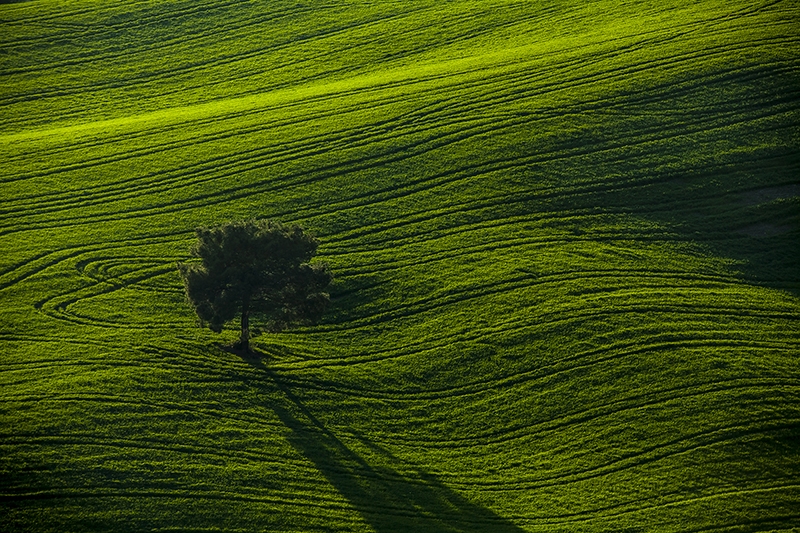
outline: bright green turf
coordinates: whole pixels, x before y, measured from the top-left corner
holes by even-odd
[[[785,531],[800,526],[800,5],[793,1],[530,2],[454,0],[320,2],[36,1],[0,5],[0,381],[0,530],[9,531],[647,531]],[[320,255],[336,272],[331,312],[319,327],[259,338],[262,361],[246,361],[219,348],[237,336],[233,328],[220,336],[195,328],[174,264],[187,257],[195,225],[262,215],[302,224],[320,236]]]

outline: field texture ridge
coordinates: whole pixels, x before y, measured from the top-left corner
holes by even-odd
[[[78,1],[0,2],[0,531],[561,532],[789,532],[800,528],[800,6],[795,1],[527,2],[507,0],[290,2]],[[243,357],[225,347],[238,336],[233,325],[219,336],[196,326],[175,264],[189,259],[194,227],[263,216],[301,225],[320,238],[319,256],[334,272],[331,308],[319,324],[254,339],[257,355]]]

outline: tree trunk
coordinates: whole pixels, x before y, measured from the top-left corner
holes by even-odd
[[[243,303],[241,317],[241,334],[239,344],[239,348],[243,351],[250,352],[249,337],[250,339],[249,320],[249,301],[247,298]]]

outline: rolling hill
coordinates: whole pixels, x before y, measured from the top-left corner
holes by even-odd
[[[790,531],[800,527],[800,8],[796,1],[527,2],[504,0],[294,2],[294,1],[31,1],[0,4],[0,410],[0,529],[7,531],[270,531],[723,532]],[[320,238],[319,257],[333,269],[332,308],[319,325],[256,338],[261,357],[244,359],[225,349],[236,328],[217,335],[196,327],[174,264],[188,259],[194,227],[250,217],[267,217],[304,226]]]

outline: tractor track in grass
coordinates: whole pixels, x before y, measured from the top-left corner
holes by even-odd
[[[180,175],[179,178],[181,178],[184,176]],[[545,156],[550,154],[544,154]],[[115,191],[109,191],[112,192],[117,192]],[[545,158],[547,157],[543,158],[543,159],[547,159]],[[722,127],[724,127],[723,125]]]
[[[704,386],[693,383],[665,390],[632,396],[606,403],[568,412],[552,418],[503,428],[491,431],[471,431],[469,435],[438,436],[417,434],[407,437],[393,433],[374,432],[370,437],[378,442],[392,442],[396,445],[446,450],[466,449],[476,446],[505,446],[532,439],[545,437],[551,434],[602,422],[605,427],[616,426],[609,420],[630,416],[648,409],[663,411],[668,408],[679,410],[688,405],[712,405],[707,400],[718,400],[722,396],[729,396],[731,401],[758,395],[762,400],[771,397],[779,401],[786,393],[794,393],[793,397],[800,397],[800,387],[797,380],[786,381],[774,378],[770,379],[736,380],[714,382]]]
[[[725,52],[729,53],[733,50],[727,49],[729,50],[721,50],[716,50],[715,49],[714,54],[718,54],[721,52]],[[653,60],[648,61],[644,63],[646,64],[653,64]],[[605,55],[605,57],[613,57],[610,53]],[[84,87],[78,89],[82,90],[87,89]],[[768,38],[765,42],[765,43],[770,41]],[[726,45],[719,45],[720,47],[724,47]],[[619,75],[619,73],[615,73],[614,76]],[[752,43],[747,43],[750,45],[754,44],[751,42]],[[732,45],[727,45],[730,46]]]
[[[100,393],[90,394],[86,393],[78,395],[64,393],[46,395],[6,396],[0,402],[7,404],[16,404],[21,405],[35,403],[43,406],[47,404],[81,404],[129,408],[131,414],[146,412],[148,416],[163,416],[165,420],[174,417],[199,421],[206,417],[213,420],[222,421],[232,421],[260,425],[274,429],[280,429],[281,425],[279,421],[265,419],[264,414],[269,412],[266,407],[262,413],[248,415],[244,413],[237,413],[228,405],[221,405],[214,408],[203,402],[189,400],[185,401],[168,403],[163,401],[155,402],[150,402],[138,399],[110,396]],[[232,382],[238,381],[231,378]],[[114,364],[112,368],[119,366]],[[91,365],[96,367],[100,365]]]
[[[681,273],[644,271],[631,273],[620,271],[601,272],[578,271],[565,278],[562,273],[546,276],[525,274],[507,280],[495,281],[482,287],[473,285],[457,290],[404,304],[393,309],[382,309],[370,316],[351,317],[345,327],[354,328],[395,319],[413,314],[427,312],[439,307],[453,305],[471,299],[484,297],[551,284],[567,283],[578,280],[619,278],[626,275],[638,281],[645,279],[658,280],[651,287],[666,288],[665,282],[683,281],[687,287],[695,286],[700,279],[714,284],[709,288],[722,288],[733,283],[729,277],[723,284],[719,279],[711,276],[686,275]],[[94,281],[91,285],[41,300],[33,306],[55,318],[92,325],[101,325],[107,327],[137,327],[133,324],[104,321],[85,317],[69,312],[70,307],[80,301],[128,288],[138,288],[145,281],[174,271],[174,261],[159,261],[156,265],[145,268],[130,268],[125,279],[103,277],[83,276]],[[663,307],[662,309],[677,312],[691,312],[692,306]],[[758,315],[764,317],[790,319],[793,311],[787,309],[784,314]],[[321,326],[320,331],[339,330],[342,326]],[[82,265],[91,264],[91,260],[83,260],[77,266],[77,271],[82,272]],[[183,323],[177,322],[173,324],[161,323],[160,327],[168,327]],[[697,313],[706,314],[710,310],[698,308]],[[691,285],[687,281],[696,282]]]
[[[225,39],[244,39],[252,36],[252,31],[237,35],[235,30],[253,29],[263,23],[276,21],[300,13],[310,13],[311,9],[307,8],[292,11],[274,12],[245,21],[241,20],[234,20],[221,27],[217,26],[202,32],[146,44],[140,44],[134,49],[130,49],[120,53],[96,53],[92,55],[83,55],[77,58],[48,63],[40,62],[15,68],[6,68],[0,73],[0,77],[51,71],[67,67],[84,66],[94,63],[105,63],[125,56],[137,56],[144,53],[157,51],[162,54],[178,51],[186,45],[213,38],[219,39],[220,35],[225,35]],[[105,24],[90,34],[85,33],[77,36],[73,30],[65,34],[71,40],[80,39],[84,41],[101,40],[118,32],[120,28],[128,29],[130,25],[129,21],[116,25]],[[18,38],[12,42],[0,43],[0,45],[13,50],[14,47],[26,47],[47,45],[55,36],[49,35],[44,37]],[[202,10],[207,13],[210,6],[219,9],[229,5],[234,5],[239,2],[211,3],[198,6],[190,11]],[[139,18],[135,28],[140,31],[147,29],[149,23]],[[159,26],[164,22],[156,18],[154,26]],[[188,9],[181,14],[191,14]]]
[[[321,369],[328,369],[383,362],[411,356],[418,356],[448,347],[454,342],[476,342],[482,338],[498,338],[502,339],[503,335],[519,334],[523,333],[527,335],[534,334],[539,330],[546,331],[553,328],[562,327],[571,323],[579,324],[586,320],[587,316],[578,316],[573,319],[552,320],[548,322],[536,322],[532,320],[520,321],[517,317],[508,322],[465,334],[460,332],[445,338],[436,339],[436,344],[426,341],[403,345],[398,348],[389,350],[373,350],[353,356],[345,357],[334,355],[291,364],[274,363],[273,368],[279,372]],[[709,316],[700,315],[696,318],[703,320],[703,324],[713,324]],[[685,322],[686,316],[681,316],[681,320]],[[718,320],[719,314],[712,317]],[[793,344],[787,341],[788,348]],[[670,317],[668,313],[661,313]]]
[[[315,390],[325,393],[372,400],[390,400],[394,402],[424,402],[434,400],[445,401],[466,396],[485,395],[491,393],[502,394],[516,386],[536,384],[559,376],[593,369],[597,365],[606,364],[655,352],[691,349],[699,351],[703,348],[725,349],[776,350],[789,353],[794,345],[790,342],[747,342],[708,338],[682,341],[662,342],[647,344],[640,343],[612,347],[580,353],[574,356],[565,357],[533,369],[519,371],[510,375],[504,375],[482,381],[456,385],[439,389],[377,390],[351,386],[333,380],[322,382],[318,379],[304,377],[301,373],[304,368],[278,366],[276,372],[289,384],[308,390]],[[429,350],[437,348],[426,346],[422,350]]]
[[[518,20],[507,23],[508,24],[519,24],[520,22],[524,22],[525,18],[523,16],[522,21]],[[376,23],[374,22],[380,23],[385,21],[380,18],[374,21],[369,21],[366,23]],[[675,38],[687,35],[686,33],[676,35],[669,38]],[[105,60],[114,59],[113,55],[112,57],[108,57],[100,58]],[[411,16],[407,14],[397,15],[398,16]],[[724,22],[731,23],[730,18]],[[749,13],[745,13],[745,15],[753,14],[753,12]],[[529,15],[529,17],[534,17],[537,15]],[[352,28],[344,28],[348,30]],[[446,42],[445,44],[450,44]],[[294,42],[290,44],[295,44]],[[138,53],[138,48],[137,51]]]
[[[352,506],[347,501],[322,501],[317,497],[310,495],[303,499],[285,498],[274,496],[275,492],[254,492],[249,494],[245,491],[227,492],[211,489],[202,489],[195,487],[180,490],[174,489],[152,489],[148,490],[122,489],[115,490],[108,487],[101,486],[92,491],[90,487],[55,492],[51,490],[38,492],[9,495],[0,495],[0,501],[14,502],[30,500],[111,499],[119,500],[124,499],[150,499],[154,498],[173,499],[180,501],[195,500],[214,502],[224,501],[254,503],[278,505],[319,511],[323,510],[335,512],[352,513]]]
[[[121,189],[117,186],[111,189],[106,189],[107,193],[115,194],[126,189]],[[63,172],[64,170],[53,169],[53,170],[48,171],[47,175],[57,174]],[[212,135],[212,139],[217,138],[224,138],[228,133],[224,133],[222,134]],[[125,158],[134,157],[135,153],[122,156],[120,156]],[[95,164],[104,164],[109,161],[104,160],[100,160]],[[83,163],[75,169],[83,169],[87,163]],[[14,179],[29,179],[36,176],[31,176],[27,178],[19,177]],[[242,134],[252,133],[253,129],[249,131],[245,130]],[[87,193],[85,191],[79,194],[85,197]],[[123,181],[123,186],[127,187],[131,184],[127,184]],[[39,207],[35,205],[30,208],[32,209],[36,209]],[[309,144],[307,139],[302,142]],[[152,153],[153,149],[146,149]],[[26,198],[21,198],[21,200],[30,200]],[[63,201],[63,199],[59,197],[58,201]],[[380,124],[376,124],[376,127],[381,127]],[[178,148],[184,145],[178,144]],[[240,156],[242,154],[235,154]]]
[[[288,365],[276,364],[276,368],[281,371],[292,369],[332,368],[387,361],[413,355],[421,355],[446,348],[453,342],[476,342],[482,337],[501,340],[508,337],[513,338],[521,336],[535,338],[539,334],[546,334],[554,330],[582,324],[587,317],[579,316],[572,320],[551,320],[546,322],[530,320],[510,319],[485,328],[480,328],[470,333],[460,332],[454,333],[449,339],[442,337],[402,346],[395,350],[371,350],[359,355],[344,358],[340,357],[324,357],[302,362],[292,363]],[[709,325],[709,317],[700,315],[697,319],[697,325]],[[675,317],[667,313],[658,313],[657,316],[663,319]]]
[[[386,157],[382,160],[364,159],[337,164],[322,175],[304,179],[298,183],[289,176],[289,183],[277,185],[257,183],[225,189],[217,193],[196,194],[179,202],[172,201],[158,203],[152,206],[138,208],[134,207],[115,211],[124,213],[123,217],[110,217],[99,214],[90,214],[74,217],[60,217],[58,226],[68,224],[72,225],[85,224],[87,220],[109,222],[131,218],[178,212],[194,208],[232,201],[238,198],[284,189],[289,186],[309,185],[341,172],[356,172],[407,159],[416,155],[407,153],[399,156],[395,155]],[[581,150],[548,158],[540,156],[525,158],[521,161],[517,158],[511,159],[488,171],[507,170],[514,167],[529,166],[538,162],[550,163],[558,159],[568,159],[579,155],[596,154],[618,150],[629,150],[634,146],[644,145],[669,139],[670,135],[662,133],[659,137],[641,140],[637,142],[589,151]],[[18,222],[8,225],[0,231],[0,236],[17,232],[56,227],[51,223],[26,221],[26,225],[21,227]],[[474,132],[455,134],[455,138],[442,144],[441,140],[437,142],[439,148],[445,145],[462,141],[472,136],[485,135],[500,128],[486,126]],[[244,165],[239,161],[232,163],[234,167],[222,176],[232,176],[242,172],[263,167],[263,161],[251,160]],[[706,133],[745,123],[745,118],[711,128],[698,130]],[[215,181],[222,177],[219,173],[214,173],[206,178],[193,180],[190,186],[196,186],[201,183]],[[218,167],[206,163],[206,168],[203,172],[218,172]],[[412,144],[423,145],[427,141],[419,141]],[[511,194],[504,197],[513,196],[519,198],[519,194]],[[374,232],[377,228],[369,228],[370,232]],[[430,148],[422,151],[429,151],[436,148]],[[472,178],[475,174],[465,176]]]
[[[800,378],[794,367],[800,331],[791,237],[796,233],[793,188],[800,165],[797,5],[784,1],[598,4],[487,2],[256,3],[225,0],[221,3],[155,2],[0,6],[1,115],[0,238],[1,449],[0,528],[59,531],[128,523],[154,530],[314,530],[583,531],[640,531],[657,524],[680,531],[765,530],[796,523]],[[236,323],[218,336],[196,329],[175,263],[189,260],[194,226],[257,215],[300,223],[320,237],[319,257],[335,271],[331,310],[319,324],[253,340],[258,353],[243,357],[223,344],[237,335]],[[786,233],[757,239],[734,231],[760,223],[786,227]]]
[[[545,283],[534,276],[526,275],[517,278],[449,291],[434,297],[422,298],[412,302],[381,310],[368,316],[353,318],[345,325],[323,325],[317,327],[317,331],[324,332],[342,331],[394,320],[432,311],[477,299],[496,296],[500,294],[507,295],[511,292],[529,290]],[[769,307],[758,308],[754,307],[735,309],[684,300],[683,302],[657,304],[615,303],[613,309],[594,309],[581,312],[577,315],[583,319],[620,313],[628,314],[653,312],[660,313],[673,313],[679,315],[716,316],[747,317],[793,321],[797,319],[796,311],[793,307],[778,311]],[[535,315],[530,318],[540,320],[550,313]],[[552,283],[560,283],[556,278]]]
[[[747,495],[764,494],[768,495],[785,490],[800,495],[800,485],[792,483],[787,483],[749,489],[731,489],[719,491],[712,494],[695,497],[679,497],[663,503],[654,504],[643,506],[629,506],[626,509],[625,504],[600,508],[589,509],[578,513],[568,513],[533,519],[524,519],[525,523],[563,524],[568,523],[600,521],[607,520],[611,518],[619,518],[626,515],[665,508],[671,508],[728,497],[734,498]],[[612,510],[616,512],[606,512]]]
[[[13,19],[17,23],[34,23],[41,24],[48,21],[57,21],[57,27],[68,27],[71,35],[78,24],[85,30],[86,26],[78,22],[65,24],[64,19],[72,19],[82,15],[97,14],[106,12],[115,13],[123,3],[118,1],[116,6],[112,4],[106,4],[102,7],[89,8],[65,11],[61,5],[57,12],[49,15],[41,13],[31,17]],[[179,10],[170,9],[169,15],[192,13],[197,14],[203,13],[211,6],[223,7],[242,4],[243,0],[235,0],[224,2],[194,2],[193,7]],[[144,14],[139,10],[136,19],[137,26],[146,25],[152,23],[163,24],[164,12],[159,12]],[[125,20],[115,24],[104,23],[102,29],[107,30],[114,28],[126,28],[130,26],[130,20]]]
[[[719,53],[719,51],[716,52]]]
[[[148,236],[134,240],[124,240],[86,245],[77,245],[46,252],[27,258],[4,269],[0,274],[0,290],[8,289],[37,274],[44,272],[48,269],[61,266],[65,262],[90,254],[115,249],[126,249],[132,247],[139,247],[161,245],[166,243],[186,240],[188,235],[182,232]]]
[[[675,455],[689,453],[701,448],[706,448],[751,436],[767,436],[771,433],[785,429],[795,429],[800,425],[797,421],[786,425],[786,420],[774,418],[760,420],[755,428],[735,425],[714,429],[680,438],[610,463],[586,470],[570,471],[562,475],[551,475],[526,481],[518,479],[512,481],[491,483],[477,481],[468,485],[480,485],[489,490],[510,491],[527,490],[577,482],[589,479],[613,475],[629,468],[641,467],[649,463],[660,461]],[[88,435],[82,437],[78,435],[68,435],[56,439],[63,444],[72,445],[117,446],[118,439],[111,440],[92,438],[87,440]],[[201,451],[194,447],[190,450],[185,447],[169,446],[168,450],[183,453],[220,455],[214,452]],[[132,441],[124,443],[124,447],[147,448],[164,446],[160,443]],[[265,461],[262,457],[249,454],[244,452],[238,460],[247,459],[253,461]],[[33,442],[48,437],[28,436]],[[375,477],[379,479],[392,479],[385,476],[376,476],[364,473],[368,477]]]
[[[764,419],[753,421],[752,425],[730,425],[679,437],[635,453],[630,453],[625,457],[590,468],[582,469],[571,468],[561,473],[549,473],[545,475],[533,476],[527,473],[493,481],[480,477],[468,481],[455,479],[449,481],[455,486],[469,487],[478,486],[485,490],[508,493],[553,487],[566,486],[570,484],[624,473],[629,469],[653,466],[658,462],[674,458],[679,455],[686,455],[712,448],[746,442],[754,438],[768,438],[773,434],[778,434],[788,430],[796,431],[800,425],[800,419],[789,423],[783,418]],[[565,445],[565,449],[575,446]]]
[[[274,51],[288,48],[293,45],[297,45],[299,41],[315,40],[321,37],[329,37],[352,31],[356,28],[361,28],[385,22],[394,18],[404,16],[404,14],[398,14],[393,16],[378,16],[374,18],[325,29],[308,35],[290,38],[278,44],[244,52],[239,54],[224,54],[218,57],[208,58],[180,67],[164,68],[143,74],[135,74],[128,77],[125,85],[129,87],[141,84],[148,84],[160,79],[168,79],[180,74],[191,72],[204,71],[212,67],[216,67],[262,56],[268,51]],[[41,91],[37,93],[27,93],[16,96],[0,97],[0,107],[19,101],[45,98],[52,95],[65,96],[78,92],[86,92],[91,90],[119,88],[119,83],[110,81],[88,85],[72,85],[68,89],[60,88],[48,91]],[[103,63],[120,55],[99,58]],[[123,52],[131,55],[138,54],[139,50]],[[183,40],[178,43],[184,45]]]

